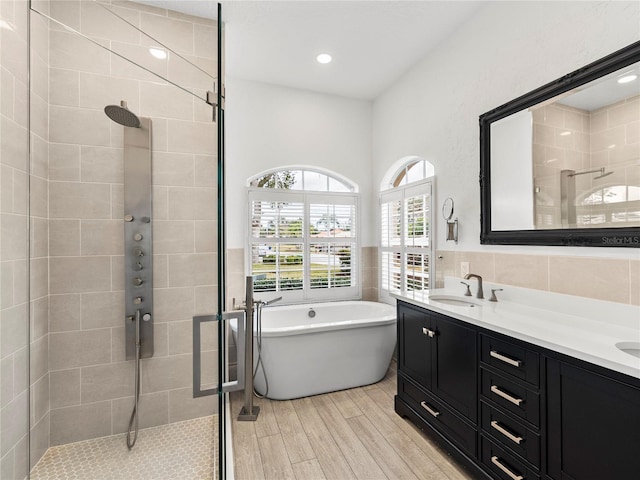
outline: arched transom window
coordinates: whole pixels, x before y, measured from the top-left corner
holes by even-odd
[[[389,182],[383,182],[383,190],[380,194],[380,264],[379,275],[381,300],[391,301],[391,293],[412,297],[417,297],[430,288],[434,278],[433,263],[433,223],[432,219],[434,167],[426,160],[416,157],[407,159],[387,177]]]
[[[285,168],[260,174],[249,181],[249,217],[248,274],[254,276],[254,292],[280,292],[289,302],[341,298],[357,298],[360,293],[358,274],[359,267],[358,212],[358,200],[357,187],[349,181],[329,172],[298,168]]]

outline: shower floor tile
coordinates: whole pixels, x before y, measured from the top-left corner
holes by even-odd
[[[213,478],[213,462],[217,455],[217,442],[213,442],[217,431],[217,415],[140,430],[136,444],[131,451],[127,450],[125,435],[121,434],[53,447],[49,449],[31,472],[31,480],[152,480],[196,480]]]

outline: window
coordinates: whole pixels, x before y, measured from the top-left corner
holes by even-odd
[[[380,195],[381,216],[380,261],[380,300],[391,301],[390,293],[394,293],[411,297],[429,289],[434,276],[432,265],[433,248],[432,241],[432,219],[433,201],[432,190],[433,166],[424,160],[413,160],[399,170],[389,183],[390,189],[383,191]]]
[[[359,265],[358,260],[359,247],[357,231],[357,194],[354,187],[345,181],[330,175],[312,170],[293,169],[276,171],[263,174],[251,181],[249,190],[250,232],[249,258],[250,273],[254,278],[254,292],[279,292],[289,301],[358,298],[360,291],[358,276]]]

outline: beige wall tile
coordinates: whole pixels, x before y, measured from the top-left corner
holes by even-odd
[[[195,249],[196,253],[212,253],[217,251],[217,243],[218,239],[217,232],[217,224],[212,221],[195,221]]]
[[[622,104],[620,104],[608,110],[609,127],[616,127],[620,125],[625,125],[640,120],[640,97],[636,96],[633,100],[628,100]]]
[[[114,255],[123,254],[124,250],[124,220],[81,220],[81,255],[85,256],[96,255]]]
[[[38,177],[32,176],[30,182],[31,202],[30,200],[31,215],[39,217],[48,217],[48,184],[47,180]],[[14,198],[14,210],[26,215],[26,205]],[[24,183],[26,186],[26,177]],[[18,179],[17,175],[14,180]],[[18,175],[20,172],[16,172]]]
[[[139,401],[139,428],[143,429],[165,424],[169,422],[169,415],[168,411],[169,405],[169,392],[150,393],[152,394],[141,395]],[[134,404],[134,400],[132,396],[130,397],[117,399],[112,401],[113,419],[113,433],[115,434],[127,432],[129,420]]]
[[[31,137],[32,160],[31,165],[31,174],[44,179],[48,179],[49,145],[47,141],[33,134]]]
[[[8,261],[6,262],[0,262],[0,285],[2,285],[2,289],[0,291],[0,310],[14,306],[14,262]]]
[[[161,255],[153,254],[153,276],[154,288],[164,288],[168,287],[168,257],[165,255]]]
[[[32,402],[31,420],[32,424],[36,423],[42,419],[49,411],[50,404],[49,401],[49,374],[47,373],[33,384],[31,388]]]
[[[28,427],[28,409],[27,411],[28,399],[27,392],[23,392],[15,398],[6,406],[0,411],[0,442],[1,446],[0,451],[0,455],[4,456],[9,450],[15,446],[22,437],[26,435]]]
[[[217,50],[215,46],[217,45],[217,28],[211,26],[195,24],[194,27],[194,45],[195,49],[194,52],[195,56],[217,60]]]
[[[50,0],[50,13],[51,17],[76,30],[80,30],[80,0]],[[51,28],[62,29],[63,27],[52,22]]]
[[[123,148],[111,148],[87,146],[81,146],[81,178],[83,182],[115,183],[120,184],[124,184],[124,168],[123,157],[124,153]]]
[[[3,356],[9,355],[17,351],[27,345],[27,307],[25,303],[2,311],[2,321],[0,325],[0,350]]]
[[[37,258],[30,261],[30,283],[29,287],[31,300],[33,300],[45,296],[49,293],[48,287],[49,273],[48,258]]]
[[[121,8],[109,5],[106,9],[96,3],[83,1],[80,8],[81,32],[88,36],[109,39],[117,38],[121,41],[134,44],[140,44],[141,33],[132,26],[123,21],[118,16],[138,27],[139,25],[139,12],[128,8]],[[112,14],[112,10],[116,15]]]
[[[81,368],[74,368],[76,369],[60,370],[50,372],[50,400],[52,409],[75,405],[79,405],[81,400],[80,380]]]
[[[103,291],[111,290],[111,265],[109,257],[56,257],[50,259],[50,289],[52,294],[63,293],[77,293]]]
[[[217,267],[217,254],[201,254],[185,255],[181,254],[169,256],[169,286],[174,287],[179,287],[209,285],[215,285],[215,274]]]
[[[168,120],[168,150],[172,152],[182,152],[209,155],[215,154],[216,150],[216,139],[215,124],[211,123],[199,123],[187,122],[179,120]]]
[[[625,303],[629,303],[629,260],[623,260],[582,257],[550,257],[550,277],[550,290],[555,292],[588,297],[598,299]]]
[[[80,179],[80,146],[63,144],[49,143],[49,180],[76,181]]]
[[[9,355],[0,361],[0,408],[4,408],[14,397],[14,366],[13,355]]]
[[[217,164],[216,157],[212,155],[195,155],[195,186],[204,186],[217,187]]]
[[[211,401],[211,397],[206,397],[194,398],[191,389],[187,388],[172,390],[169,393],[169,418],[171,422],[183,421],[190,419],[214,414],[217,410],[217,402]]]
[[[495,254],[495,282],[540,290],[548,290],[549,286],[548,275],[549,277],[548,261],[548,257],[544,256],[529,255]]]
[[[158,117],[187,120],[192,121],[194,112],[192,95],[179,89],[172,85],[166,85],[149,82],[145,82],[140,85],[140,114],[145,116]]]
[[[49,335],[50,353],[50,368],[53,370],[58,370],[88,366],[109,363],[111,360],[111,330],[107,328],[101,329],[67,332],[52,333]]]
[[[80,72],[79,81],[79,106],[82,108],[88,108],[102,111],[106,105],[119,105],[122,100],[126,101],[129,109],[138,114],[141,113],[137,94],[139,82],[133,79],[121,78],[115,78],[109,75],[99,75],[90,73]]]
[[[119,256],[111,256],[111,291],[120,291],[125,289],[124,282],[124,254]]]
[[[4,116],[0,118],[0,138],[2,138],[0,145],[0,156],[4,165],[10,166],[22,171],[26,171],[28,163],[27,161],[28,133],[26,129]]]
[[[179,321],[168,324],[168,354],[171,355],[188,354],[193,352],[193,339],[192,320],[186,321]],[[207,343],[203,337],[201,345],[202,350],[211,349],[212,345],[207,345]],[[204,334],[206,328],[202,327],[202,333]]]
[[[190,154],[155,152],[153,154],[153,167],[152,171],[153,181],[153,185],[186,186],[194,186],[194,156]]]
[[[115,363],[82,368],[81,373],[81,397],[83,403],[89,403],[120,398],[131,395],[134,385],[135,362],[129,361],[130,362]]]
[[[50,102],[52,105],[71,106],[79,106],[79,81],[80,76],[79,72],[72,70],[53,68],[49,69]]]
[[[111,414],[111,403],[108,401],[95,403],[55,409],[52,409],[50,414],[51,420],[51,437],[50,441],[52,446],[75,442],[88,439],[110,435],[112,433],[111,424],[112,419]]]
[[[640,121],[634,121],[636,122],[631,122],[626,125],[626,143],[631,144],[640,142]]]
[[[13,262],[13,273],[14,277],[13,290],[13,304],[16,305],[24,303],[28,301],[28,278],[29,274],[28,269],[28,264],[26,260],[18,260]]]
[[[215,220],[217,217],[217,201],[216,190],[212,188],[204,188],[198,187],[194,188],[182,187],[168,188],[168,214],[170,219],[190,220]]]
[[[0,230],[2,241],[0,245],[0,260],[4,261],[9,260],[14,260],[25,259],[27,255],[27,218],[22,215],[3,214],[0,215]]]
[[[80,254],[80,220],[53,219],[49,221],[49,252],[51,256],[76,256]]]
[[[460,265],[461,262],[469,262],[469,272],[481,275],[485,281],[495,281],[494,254],[477,252],[456,252],[455,262],[455,275],[461,277],[460,270],[461,266]]]
[[[32,302],[31,325],[31,341],[39,339],[49,333],[49,296],[45,296]]]
[[[166,79],[168,70],[167,65],[167,60],[161,60],[154,57],[150,54],[148,46],[139,46],[117,41],[111,41],[112,50],[128,58],[130,61],[125,60],[114,54],[110,54],[111,74],[116,77],[121,77],[144,81],[159,81],[158,74]],[[157,76],[140,68],[138,64],[157,74]],[[97,73],[109,73],[107,72],[94,72]]]
[[[203,286],[201,287],[195,287],[195,298],[194,315],[211,314],[217,311],[217,295],[218,289],[215,287]],[[227,310],[231,310],[233,306],[229,303],[227,306]]]
[[[188,320],[192,318],[194,311],[194,292],[193,288],[161,288],[163,289],[154,288],[154,299],[155,323],[166,322],[172,322],[182,320]]]
[[[152,37],[162,39],[163,43],[176,52],[183,54],[193,54],[194,36],[194,29],[192,23],[166,17],[145,13],[141,13],[141,29]],[[150,46],[156,46],[155,42],[149,38],[143,36],[142,41],[143,45]]]
[[[194,222],[190,221],[174,221],[158,220],[153,223],[153,246],[155,254],[194,253]]]
[[[30,349],[29,366],[29,372],[30,378],[35,379],[40,378],[49,371],[49,345],[47,335],[31,343]],[[15,380],[14,383],[14,387],[17,391],[15,387]]]
[[[103,74],[109,74],[109,55],[108,51],[90,42],[84,38],[75,34],[61,31],[50,31],[50,66],[56,68]]]
[[[64,182],[50,182],[49,191],[50,218],[111,219],[111,190],[109,185],[103,184],[87,184]]]
[[[44,454],[49,447],[50,429],[50,416],[48,411],[45,416],[30,429],[30,468],[33,468]],[[6,477],[9,478],[27,478],[20,476],[18,477]],[[22,468],[26,469],[26,465]]]
[[[168,78],[184,87],[202,90],[211,90],[217,68],[216,60],[188,55],[183,55],[184,59],[174,56],[169,57],[168,68]],[[194,68],[193,65],[197,65],[198,69]],[[207,119],[207,124],[211,121]]]
[[[124,219],[124,186],[112,184],[111,187],[111,218],[118,219]]]
[[[81,297],[81,307],[82,329],[88,329],[114,327],[120,327],[124,325],[125,313],[124,291],[118,291],[116,292],[82,293]]]
[[[154,357],[144,361],[143,364],[141,382],[141,393],[147,393],[176,389],[179,388],[191,388],[192,380],[192,355],[176,355],[178,356],[160,357]]]
[[[630,290],[630,303],[634,305],[640,305],[640,261],[630,260],[630,280],[629,284]]]
[[[590,136],[591,142],[591,151],[599,151],[608,148],[612,145],[622,145],[625,143],[626,133],[626,129],[623,125],[612,128],[609,128],[600,132],[594,133]]]
[[[46,257],[49,253],[48,241],[49,239],[49,221],[44,218],[31,217],[31,258]]]
[[[52,142],[73,144],[101,146],[110,146],[110,123],[112,123],[102,110],[92,110],[52,105],[50,108],[49,119],[49,137]]]

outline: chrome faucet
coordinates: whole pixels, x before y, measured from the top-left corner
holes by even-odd
[[[476,298],[481,299],[485,298],[484,297],[483,293],[482,278],[480,275],[470,273],[466,275],[465,275],[464,279],[467,280],[471,278],[476,278],[478,282],[478,288],[476,296]]]

